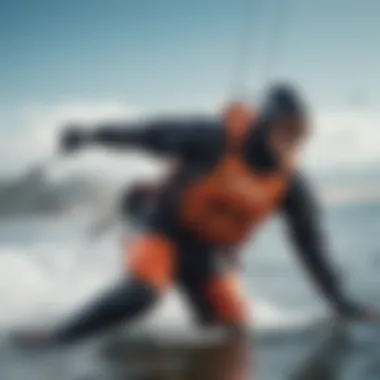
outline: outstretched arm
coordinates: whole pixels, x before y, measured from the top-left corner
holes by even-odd
[[[157,154],[192,157],[196,155],[205,136],[213,131],[214,122],[210,119],[202,118],[204,119],[196,118],[189,119],[181,118],[168,118],[142,122],[128,123],[104,123],[97,126],[94,130],[86,131],[76,127],[67,129],[64,133],[62,141],[62,149],[65,151],[73,151],[83,146],[92,145],[98,145],[113,148],[136,148],[146,150]]]
[[[324,234],[321,227],[320,214],[317,203],[305,180],[298,174],[294,176],[288,194],[283,205],[283,212],[287,224],[290,237],[296,248],[297,253],[321,291],[332,304],[339,315],[351,317],[355,317],[362,316],[362,310],[357,306],[345,298],[337,275],[333,269],[329,259],[329,254]]]

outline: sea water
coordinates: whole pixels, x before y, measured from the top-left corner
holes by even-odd
[[[121,246],[123,232],[118,227],[95,239],[88,239],[88,220],[68,217],[36,217],[0,219],[0,380],[47,380],[112,379],[107,373],[107,363],[99,358],[99,343],[93,342],[59,351],[28,353],[11,346],[6,337],[8,332],[22,327],[54,325],[100,291],[118,279],[124,272],[123,250]],[[257,337],[252,355],[255,359],[252,378],[265,380],[296,379],[316,379],[371,380],[380,379],[380,327],[349,326],[349,343],[341,344],[339,339],[332,338],[327,318],[329,311],[323,299],[319,296],[289,243],[280,217],[264,227],[261,233],[250,241],[242,254],[241,271],[250,307],[251,326]],[[343,280],[347,293],[364,303],[380,304],[380,202],[369,202],[359,204],[331,205],[323,216],[333,263]],[[169,342],[196,339],[197,329],[192,322],[191,312],[182,301],[180,294],[175,290],[162,298],[162,303],[133,328],[134,334]],[[316,365],[311,374],[301,372]]]

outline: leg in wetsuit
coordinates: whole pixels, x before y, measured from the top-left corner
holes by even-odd
[[[237,280],[230,266],[219,257],[215,249],[185,236],[176,236],[172,238],[168,238],[163,235],[147,235],[140,238],[132,247],[131,254],[130,271],[133,278],[142,283],[148,284],[152,289],[156,289],[157,295],[176,281],[196,313],[197,321],[203,324],[219,323],[225,325],[244,326],[246,317],[243,297],[239,291]]]
[[[51,338],[51,342],[62,343],[73,342],[130,320],[140,315],[154,305],[162,293],[168,289],[176,282],[184,292],[195,312],[198,322],[205,324],[221,324],[241,330],[245,327],[246,317],[245,303],[238,286],[237,279],[229,266],[217,261],[217,256],[215,250],[208,246],[183,236],[168,237],[163,234],[148,234],[137,239],[128,250],[126,267],[129,271],[129,278],[124,280],[114,288],[100,297],[72,320],[54,332]]]
[[[200,363],[193,367],[195,371],[200,371],[201,376],[211,374],[221,380],[241,379],[246,378],[247,360],[246,336],[242,334],[246,319],[245,301],[238,289],[236,277],[230,267],[216,261],[217,252],[211,247],[182,236],[168,237],[162,234],[146,234],[133,243],[127,254],[130,276],[115,287],[101,296],[70,321],[54,332],[48,339],[41,343],[71,343],[119,324],[131,320],[150,308],[159,298],[160,294],[176,282],[184,293],[193,309],[198,323],[205,325],[222,325],[231,328],[232,338],[208,351],[206,356],[202,355]]]
[[[226,328],[230,334],[228,340],[208,351],[201,359],[202,364],[193,366],[199,373],[194,374],[195,378],[216,378],[220,380],[248,379],[248,356],[249,352],[247,338],[245,331],[247,319],[246,301],[240,290],[234,266],[213,248],[192,238],[181,234],[169,239],[163,235],[147,235],[139,239],[132,248],[131,275],[143,283],[149,284],[156,289],[156,295],[169,286],[173,281],[177,283],[195,313],[196,321],[203,326],[220,325]]]

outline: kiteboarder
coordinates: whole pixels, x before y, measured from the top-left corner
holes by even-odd
[[[161,183],[147,217],[143,233],[129,246],[122,247],[126,257],[123,279],[56,329],[27,335],[26,339],[43,344],[61,344],[74,342],[135,319],[150,309],[165,291],[177,284],[194,310],[198,322],[205,325],[221,325],[228,331],[244,334],[247,324],[247,302],[238,284],[239,276],[234,266],[219,253],[227,251],[234,255],[253,233],[271,216],[278,213],[284,218],[289,236],[298,255],[321,292],[329,302],[335,313],[343,319],[352,318],[365,319],[371,317],[371,312],[352,301],[343,293],[341,284],[329,261],[329,249],[322,231],[319,209],[308,182],[299,168],[298,155],[310,132],[309,112],[300,94],[291,85],[279,84],[271,87],[262,105],[256,109],[240,103],[234,103],[219,117],[165,118],[137,123],[104,123],[92,131],[78,126],[69,126],[62,138],[62,149],[67,155],[94,146],[123,149],[136,148],[176,160],[176,170]],[[128,207],[138,206],[133,202],[127,202]]]

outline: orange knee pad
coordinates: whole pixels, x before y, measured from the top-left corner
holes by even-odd
[[[168,287],[172,283],[174,274],[175,248],[174,244],[169,239],[161,235],[158,234],[154,235],[145,235],[137,239],[129,248],[127,255],[127,269],[130,275],[152,286],[161,291]]]

